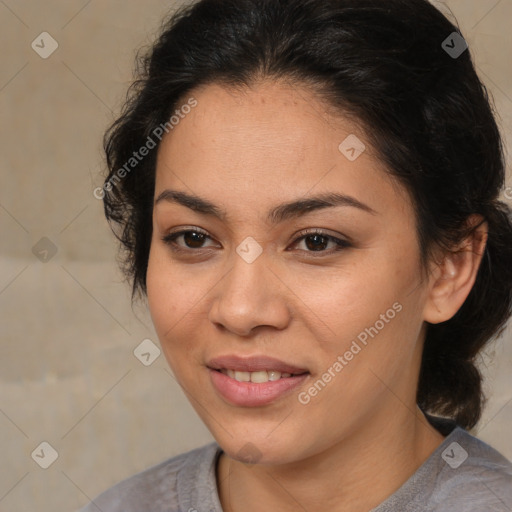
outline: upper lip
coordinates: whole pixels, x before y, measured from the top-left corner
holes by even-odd
[[[245,357],[234,355],[224,355],[212,359],[206,364],[209,368],[217,370],[225,369],[229,369],[237,371],[256,372],[256,371],[273,370],[283,373],[298,374],[307,373],[308,370],[298,367],[275,358],[262,355],[258,355]]]

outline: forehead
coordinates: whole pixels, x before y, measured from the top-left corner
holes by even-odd
[[[198,104],[182,117],[163,139],[158,152],[155,197],[167,188],[193,191],[196,195],[222,197],[235,206],[237,200],[256,206],[267,199],[275,204],[279,199],[292,198],[314,192],[338,192],[359,198],[362,202],[378,204],[385,202],[396,205],[397,190],[368,141],[365,133],[358,124],[339,113],[335,114],[311,89],[281,82],[266,81],[250,87],[233,89],[219,84],[210,84],[194,90],[182,100],[184,105],[192,96]],[[354,160],[345,148],[347,140],[359,150],[364,149]],[[358,141],[363,145],[357,148]]]
[[[248,158],[255,154],[259,154],[262,148],[272,150],[274,159],[279,153],[290,161],[303,159],[306,149],[311,154],[315,149],[325,154],[324,148],[331,146],[344,133],[362,132],[361,128],[339,115],[335,115],[334,108],[324,102],[308,87],[290,83],[282,80],[274,81],[268,79],[248,86],[233,87],[215,83],[201,86],[181,98],[176,107],[183,105],[193,96],[198,105],[181,119],[164,138],[162,146],[173,147],[183,144],[210,153],[225,154],[231,158],[236,152],[242,160],[246,154]]]

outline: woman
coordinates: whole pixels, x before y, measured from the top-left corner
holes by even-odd
[[[467,45],[455,27],[425,0],[201,0],[172,16],[148,56],[123,113],[105,137],[109,173],[101,190],[107,215],[125,250],[126,273],[133,281],[133,294],[147,295],[149,309],[166,358],[189,399],[217,442],[160,463],[106,491],[83,511],[319,511],[457,511],[512,510],[512,465],[500,453],[467,432],[481,417],[483,398],[475,357],[504,327],[512,308],[512,227],[509,208],[497,199],[504,184],[502,142],[485,90],[475,72]]]

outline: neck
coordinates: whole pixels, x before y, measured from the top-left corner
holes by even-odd
[[[349,434],[327,450],[305,459],[284,465],[247,465],[230,458],[224,453],[220,455],[217,471],[219,495],[224,512],[255,512],[263,509],[287,511],[328,509],[332,511],[357,512],[374,508],[397,490],[421,465],[443,441],[444,437],[430,425],[418,408],[413,412],[399,404],[392,415],[388,409],[382,412],[385,418],[372,417],[364,426]]]

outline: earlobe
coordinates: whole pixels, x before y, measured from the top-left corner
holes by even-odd
[[[440,263],[436,265],[434,270],[431,274],[428,296],[426,300],[424,311],[424,320],[430,323],[437,324],[448,320],[454,316],[463,304],[473,287],[483,256],[487,239],[488,224],[480,216],[475,215],[467,219],[471,226],[476,226],[467,238],[453,251],[445,254]]]

